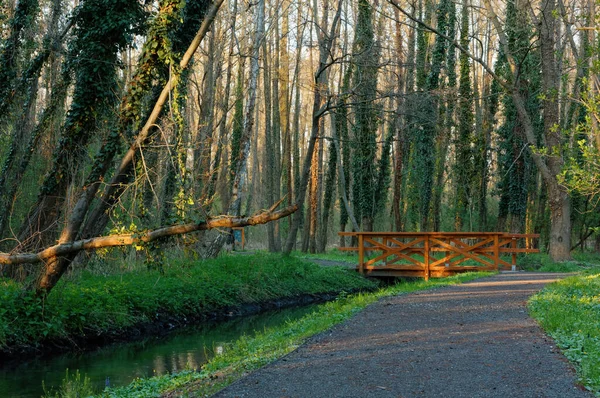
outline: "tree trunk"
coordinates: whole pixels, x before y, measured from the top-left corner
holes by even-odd
[[[274,147],[272,128],[273,127],[272,118],[273,113],[271,92],[271,77],[269,61],[270,55],[267,51],[267,44],[265,40],[262,45],[263,53],[263,84],[265,123],[264,130],[265,134],[264,167],[265,172],[264,175],[266,192],[264,193],[265,203],[273,203],[274,193],[275,173],[274,166],[275,162]],[[276,252],[275,235],[275,226],[271,223],[267,225],[267,247],[270,252]]]
[[[548,186],[548,203],[550,211],[550,225],[549,248],[549,254],[554,261],[566,261],[571,259],[571,205],[568,193],[556,183],[552,187]]]
[[[542,85],[544,92],[544,130],[549,155],[547,159],[548,171],[545,175],[549,201],[551,228],[550,232],[549,251],[551,258],[555,261],[565,261],[571,259],[570,251],[571,247],[571,209],[569,195],[565,188],[557,182],[557,177],[562,171],[563,161],[561,145],[561,132],[559,128],[559,111],[557,97],[559,90],[560,78],[558,74],[555,56],[556,24],[558,20],[555,16],[556,6],[555,0],[543,0],[541,5],[542,13],[540,20],[540,44],[542,67]]]
[[[109,192],[114,194],[117,189],[117,185],[128,180],[134,158],[140,147],[147,138],[151,127],[155,125],[164,105],[167,100],[172,88],[177,84],[178,76],[172,75],[160,95],[146,123],[127,152],[123,157],[115,175],[111,181]],[[92,179],[93,183],[84,189],[71,214],[67,223],[63,229],[58,241],[59,245],[66,244],[75,240],[101,182],[101,175],[96,179]],[[47,294],[56,284],[77,254],[70,253],[69,256],[52,256],[45,262],[45,266],[34,287],[38,294]],[[180,69],[186,69],[192,57],[212,23],[220,6],[224,0],[216,0],[211,9],[207,13],[204,20],[192,42],[180,61]],[[104,200],[94,211],[105,210],[99,214],[108,218],[108,213],[118,198],[112,195],[106,197],[106,192]],[[119,185],[119,189],[125,189]]]
[[[157,99],[153,108],[144,125],[120,163],[114,175],[107,186],[98,205],[90,213],[80,235],[84,238],[88,238],[102,234],[109,221],[110,213],[127,187],[133,175],[132,165],[141,147],[147,140],[154,125],[158,119],[173,87],[175,87],[179,79],[179,75],[172,75]],[[100,171],[94,176],[88,177],[87,189],[76,207],[81,205],[83,218],[86,214],[93,198],[93,194],[98,190],[102,182],[103,175],[108,171],[117,148],[106,145],[113,151],[101,151],[101,157],[93,167],[94,171]],[[190,61],[193,54],[206,34],[224,0],[215,0],[211,8],[207,13],[195,37],[183,57],[179,67],[184,70]],[[126,106],[122,106],[122,110],[128,114],[132,111]]]
[[[290,123],[290,98],[289,67],[288,36],[290,32],[289,25],[289,13],[288,9],[290,5],[290,0],[283,0],[281,6],[282,12],[282,24],[279,47],[280,60],[279,79],[279,95],[280,123],[283,148],[282,161],[282,166],[283,190],[282,194],[286,197],[285,203],[289,205],[293,199],[293,195],[292,186],[293,182],[292,169],[292,153]],[[296,51],[300,52],[300,46],[297,46]],[[278,245],[281,246],[281,241]],[[289,230],[289,224],[287,229]]]
[[[280,201],[269,209],[250,217],[221,217],[195,223],[171,226],[162,228],[141,234],[132,233],[128,234],[104,236],[62,243],[49,247],[37,253],[30,253],[10,254],[0,253],[0,264],[7,264],[14,265],[28,263],[47,262],[46,271],[38,283],[39,287],[37,291],[37,295],[48,295],[65,271],[57,265],[61,263],[53,260],[59,257],[73,257],[78,253],[85,250],[94,250],[102,248],[126,246],[147,243],[163,239],[168,237],[216,228],[227,228],[258,225],[270,222],[292,214],[297,210],[297,206],[291,206],[278,211],[275,210]]]
[[[230,26],[231,36],[229,45],[228,60],[225,82],[225,91],[222,102],[221,107],[222,116],[219,125],[219,130],[217,146],[211,169],[211,177],[208,185],[206,197],[210,201],[216,191],[218,178],[221,173],[221,159],[223,156],[223,148],[227,134],[227,116],[229,112],[229,98],[231,93],[231,89],[233,72],[233,60],[235,45],[237,7],[238,3],[237,0],[233,0],[233,7]],[[223,167],[226,170],[226,161]],[[224,198],[221,198],[222,203]]]
[[[310,253],[316,253],[316,237],[318,225],[318,219],[319,215],[318,208],[319,201],[320,163],[320,158],[319,154],[321,153],[322,141],[321,139],[317,139],[315,143],[315,149],[313,153],[313,158],[311,163],[310,178],[309,205],[310,220],[309,227],[309,244],[308,249]]]
[[[307,151],[304,158],[300,183],[296,190],[296,204],[301,209],[304,203],[306,192],[315,145],[319,129],[319,122],[324,112],[324,96],[322,90],[326,93],[327,85],[327,70],[328,66],[327,61],[331,55],[330,52],[335,38],[335,34],[341,13],[341,4],[342,0],[338,0],[337,10],[328,36],[324,35],[319,35],[320,41],[319,46],[320,48],[319,65],[315,74],[315,87],[312,118],[312,126]],[[290,230],[285,244],[284,253],[289,254],[292,250],[296,242],[296,238],[302,215],[299,211],[294,215]],[[325,32],[325,26],[320,28]]]
[[[323,205],[320,236],[316,252],[325,253],[328,239],[328,226],[332,209],[332,203],[335,196],[335,180],[337,169],[337,154],[334,143],[330,142],[328,149],[328,157],[329,155],[327,173],[324,190]]]
[[[405,106],[404,96],[406,92],[405,81],[406,74],[405,72],[406,68],[402,66],[403,64],[402,54],[404,53],[403,47],[402,27],[399,10],[394,9],[396,22],[395,25],[396,30],[395,38],[396,52],[399,58],[398,62],[397,73],[398,78],[397,85],[397,95],[396,104],[397,114],[395,118],[396,140],[393,151],[393,155],[395,160],[394,164],[393,187],[392,212],[393,216],[393,227],[395,231],[402,231],[402,213],[400,203],[402,199],[402,189],[404,166],[405,138],[404,134],[405,122],[405,117],[399,117],[406,111]]]
[[[264,38],[265,18],[265,14],[264,0],[258,0],[256,8],[255,26],[256,28],[252,46],[250,68],[249,85],[248,89],[249,97],[246,105],[242,137],[240,139],[240,152],[236,154],[237,162],[231,193],[232,200],[228,208],[227,214],[239,216],[241,210],[241,206],[244,188],[247,178],[247,160],[250,149],[250,140],[252,135],[254,122],[254,114],[256,103],[256,93],[258,84],[260,47]],[[222,247],[230,233],[225,234],[221,233],[211,244],[207,252],[207,257],[216,257],[219,253]]]
[[[217,72],[220,68],[220,64],[215,53],[215,38],[216,32],[212,30],[208,41],[207,58],[206,62],[203,66],[204,70],[202,97],[200,108],[200,118],[198,126],[197,138],[200,149],[197,157],[196,155],[198,181],[200,185],[198,192],[202,192],[202,197],[199,199],[204,203],[211,204],[209,194],[210,169],[212,154],[214,122],[215,89]],[[204,208],[207,212],[210,206]]]
[[[274,51],[270,51],[273,59],[272,90],[272,148],[274,157],[273,170],[273,183],[272,188],[274,198],[280,199],[281,193],[281,120],[279,84],[280,80],[280,62],[279,58],[280,54],[279,7],[275,7],[274,14],[275,36]],[[273,250],[277,252],[281,251],[280,227],[279,222],[273,222],[274,233]]]

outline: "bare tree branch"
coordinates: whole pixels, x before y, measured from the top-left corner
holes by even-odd
[[[0,253],[0,264],[11,265],[42,262],[57,257],[86,250],[94,250],[102,248],[125,246],[151,242],[166,237],[180,235],[193,232],[218,228],[227,228],[249,226],[263,224],[291,215],[298,209],[297,205],[290,206],[278,211],[273,210],[282,201],[278,201],[272,208],[260,212],[252,216],[242,218],[231,216],[223,216],[196,223],[177,225],[161,228],[141,234],[134,233],[104,236],[55,245],[47,248],[37,253],[24,253],[11,255],[6,253]]]

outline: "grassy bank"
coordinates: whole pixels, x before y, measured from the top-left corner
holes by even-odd
[[[157,397],[166,394],[173,396],[184,396],[188,393],[192,396],[206,396],[214,393],[248,372],[259,368],[281,357],[294,350],[308,338],[346,320],[369,304],[383,297],[436,287],[455,284],[485,276],[490,274],[478,273],[476,274],[464,274],[448,278],[399,284],[381,289],[375,292],[343,296],[334,301],[321,305],[316,312],[279,328],[265,331],[251,338],[243,338],[225,348],[223,354],[214,357],[200,369],[184,371],[176,374],[137,380],[128,386],[105,391],[101,397]]]
[[[109,338],[126,333],[140,325],[176,321],[184,321],[188,318],[200,317],[231,307],[309,294],[316,294],[374,288],[375,284],[348,270],[334,267],[325,268],[293,257],[284,259],[279,255],[258,254],[250,256],[225,256],[214,260],[172,264],[161,272],[141,269],[116,275],[94,275],[89,273],[66,279],[59,284],[45,302],[23,293],[22,286],[10,280],[0,280],[0,353],[13,353],[59,342],[65,344],[70,341],[80,341]]]
[[[579,275],[567,278],[548,286],[529,300],[529,309],[531,314],[554,340],[568,358],[575,364],[580,382],[589,390],[600,396],[600,268],[596,267]]]

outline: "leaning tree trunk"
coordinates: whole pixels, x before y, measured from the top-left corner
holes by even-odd
[[[161,228],[141,234],[133,233],[95,237],[88,239],[60,243],[35,253],[24,253],[14,254],[0,253],[0,265],[15,265],[28,263],[49,262],[53,264],[60,264],[55,259],[65,257],[74,258],[78,252],[113,247],[119,247],[144,244],[174,236],[212,229],[251,226],[272,222],[293,213],[298,209],[295,205],[276,211],[276,207],[281,203],[278,202],[268,210],[264,210],[250,217],[236,217],[226,216],[194,223],[170,226]],[[47,272],[43,276],[42,281],[46,282],[44,290],[37,290],[37,295],[48,295],[64,271],[65,270],[55,267],[47,267]]]
[[[141,146],[146,142],[150,135],[152,126],[144,126],[129,149],[129,154],[125,157],[105,189],[97,206],[91,210],[82,229],[80,236],[88,238],[102,234],[108,224],[112,210],[127,187],[133,175],[133,166],[134,158]],[[143,87],[143,94],[153,89],[153,79],[148,80],[148,75],[153,76],[156,72],[160,73],[157,56],[150,53],[144,59],[145,65],[138,67],[139,75],[134,76],[131,87],[135,87],[139,90],[131,90],[121,105],[121,114],[122,118],[140,117],[141,111],[130,106],[128,99],[137,104],[141,102],[139,87]],[[102,177],[109,169],[118,146],[113,141],[109,141],[109,145],[105,145],[92,169],[99,169],[97,175],[88,177],[89,184],[84,196],[90,197],[89,202],[84,206],[87,212],[93,198],[91,190],[97,191],[102,182]],[[211,9],[207,12],[196,36],[192,41],[190,47],[199,45],[211,24],[220,6],[224,0],[216,0]],[[148,117],[156,122],[170,91],[177,83],[180,77],[176,76],[163,90],[155,101],[155,107]],[[173,7],[169,5],[165,12],[164,17],[169,20],[175,19],[169,13]],[[132,120],[126,120],[124,130],[116,133],[126,133]],[[186,59],[185,54],[180,65],[181,70],[185,68],[183,64],[187,64],[191,58],[190,53],[190,59]],[[154,32],[159,39],[158,32]]]
[[[531,151],[531,155],[546,184],[551,220],[549,246],[550,257],[555,261],[565,261],[570,259],[571,225],[570,216],[571,210],[569,197],[566,189],[558,183],[558,176],[561,172],[564,161],[558,119],[559,115],[557,98],[560,79],[557,72],[555,49],[556,22],[555,13],[555,0],[544,0],[541,5],[540,27],[539,36],[541,56],[544,117],[544,135],[548,156],[544,157],[536,151]],[[531,147],[536,148],[537,144],[531,117],[527,111],[524,99],[517,87],[510,87],[504,82],[503,86],[509,90],[524,127],[524,134],[528,143]],[[517,64],[508,47],[508,42],[499,19],[494,10],[489,0],[484,0],[484,4],[499,36],[500,42],[510,63],[513,67]]]
[[[143,142],[145,142],[151,129],[156,123],[164,105],[169,97],[172,88],[177,85],[179,75],[173,74],[170,78],[160,95],[149,117],[141,131],[123,157],[110,186],[115,187],[120,183],[127,181],[129,172],[136,156]],[[90,187],[84,189],[71,214],[67,223],[61,233],[58,244],[68,244],[75,240],[87,214],[100,181],[94,181],[95,190]],[[49,293],[59,280],[75,257],[78,252],[69,252],[67,256],[51,256],[45,262],[45,266],[34,287],[38,295],[44,295]],[[216,15],[217,11],[224,0],[217,0],[206,16],[191,44],[183,56],[179,66],[181,70],[186,69],[193,55],[204,37]],[[105,201],[104,206],[109,205]],[[111,208],[106,206],[105,210]]]

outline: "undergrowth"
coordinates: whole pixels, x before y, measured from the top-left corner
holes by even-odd
[[[138,270],[121,274],[103,275],[84,273],[77,277],[62,281],[52,292],[45,302],[35,297],[30,293],[24,292],[22,286],[11,280],[0,279],[0,352],[12,352],[54,341],[117,335],[137,325],[176,319],[185,321],[187,317],[194,317],[217,311],[221,308],[249,303],[255,303],[306,294],[315,294],[357,289],[371,289],[376,286],[374,282],[364,279],[352,271],[336,267],[323,267],[293,257],[283,258],[279,255],[258,254],[250,256],[224,256],[214,260],[198,261],[191,263],[176,263],[159,271]]]
[[[82,376],[78,370],[73,374],[69,374],[69,369],[66,370],[66,375],[60,387],[56,390],[51,390],[47,391],[44,385],[44,394],[43,398],[73,398],[88,397],[94,394],[94,389],[90,380],[87,376]]]
[[[208,396],[216,392],[248,372],[259,368],[291,352],[310,337],[346,320],[370,304],[384,297],[442,286],[455,284],[490,275],[480,272],[460,275],[442,279],[435,279],[428,281],[406,282],[383,288],[375,292],[357,294],[340,297],[336,300],[322,305],[313,313],[280,327],[267,330],[253,337],[244,337],[226,347],[222,355],[215,356],[198,370],[187,370],[179,373],[137,380],[127,386],[104,391],[100,396],[113,398],[128,397],[158,397],[168,393],[172,396]]]
[[[580,382],[589,390],[600,396],[600,270],[596,269],[559,281],[548,286],[529,300],[529,309],[531,314],[554,340],[568,358],[575,364]]]
[[[552,260],[548,254],[544,253],[529,254],[518,257],[517,264],[519,268],[528,271],[551,272],[576,272],[593,269],[600,269],[600,254],[596,253],[582,252],[573,252],[572,254],[573,260],[564,262],[557,263]]]
[[[323,260],[327,260],[340,262],[347,263],[355,265],[358,263],[358,252],[354,251],[341,251],[337,249],[332,249],[324,253],[316,253],[314,254],[295,251],[292,253],[295,257],[302,258],[311,258]]]

